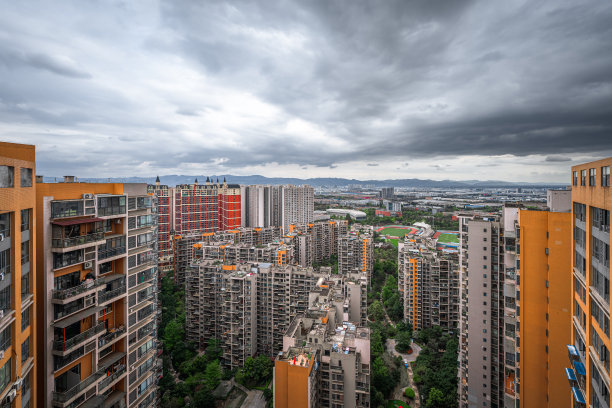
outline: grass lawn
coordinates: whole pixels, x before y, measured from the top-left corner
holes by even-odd
[[[457,235],[455,234],[441,234],[438,238],[438,242],[445,243],[459,243],[459,239]]]
[[[396,228],[390,227],[392,228],[385,228],[378,233],[381,235],[386,235],[395,236],[403,238],[405,234],[409,233],[411,231],[410,229],[406,229]]]
[[[391,243],[391,244],[397,248],[398,246],[399,239],[387,239],[386,241]]]
[[[387,400],[386,408],[396,408],[401,407],[406,408],[410,408],[409,404],[406,402],[398,400],[389,400],[388,402]]]

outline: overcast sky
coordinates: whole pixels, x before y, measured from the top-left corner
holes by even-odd
[[[224,174],[305,177],[477,179],[541,182],[569,182],[570,165],[612,155],[612,2],[603,0],[499,1],[407,1],[332,1],[186,1],[3,1],[0,17],[0,140],[37,144],[38,173],[50,176],[69,174],[85,177],[144,176],[171,174]]]

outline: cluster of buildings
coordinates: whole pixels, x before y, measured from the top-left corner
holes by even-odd
[[[199,184],[197,178],[193,184],[185,184],[172,187],[161,184],[158,176],[155,185],[148,185],[148,192],[157,197],[159,222],[159,266],[162,271],[174,269],[174,237],[231,230],[241,227],[249,227],[258,228],[274,226],[283,228],[286,232],[291,224],[310,223],[314,221],[314,189],[309,186],[242,186],[235,184],[228,184],[224,178],[223,183],[207,178],[205,184]]]
[[[373,265],[373,233],[371,228],[358,226],[350,230],[346,220],[290,225],[287,233],[280,227],[242,228],[182,237],[176,241],[175,260],[182,260],[175,271],[184,278],[186,293],[186,338],[204,350],[211,338],[221,339],[222,364],[231,369],[242,367],[247,358],[256,355],[276,356],[275,380],[275,407],[304,406],[319,407],[369,407],[369,331],[367,327],[367,292]],[[307,367],[288,360],[286,356],[295,354],[298,346],[303,357],[309,359]],[[338,261],[338,271],[323,265],[330,262],[335,256]]]
[[[159,396],[157,384],[161,374],[160,350],[157,339],[157,329],[160,316],[157,300],[157,206],[154,197],[148,194],[146,184],[76,183],[73,177],[66,177],[62,183],[42,183],[42,177],[36,176],[34,147],[0,142],[0,301],[0,402],[1,406],[106,407],[150,407],[158,405]]]

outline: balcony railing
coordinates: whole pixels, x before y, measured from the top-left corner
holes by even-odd
[[[56,238],[52,239],[52,248],[68,248],[81,245],[87,244],[93,242],[104,240],[104,232],[96,232],[94,233],[68,238]]]
[[[110,249],[98,250],[98,259],[102,260],[108,258],[126,253],[126,247],[124,246],[120,246],[122,247],[118,247]]]
[[[109,332],[99,338],[98,343],[99,347],[102,347],[110,342],[116,338],[126,333],[126,331],[125,327],[121,326],[115,330],[109,328]]]
[[[85,390],[105,375],[105,370],[101,370],[86,378],[86,379],[78,384],[72,388],[64,392],[54,392],[52,397],[53,401],[61,404],[65,403]]]
[[[126,372],[126,368],[125,365],[121,365],[115,372],[106,378],[101,381],[98,388],[101,390],[109,386],[112,382],[118,378]]]
[[[53,345],[53,349],[57,351],[63,351],[71,349],[73,347],[106,330],[104,323],[100,323],[91,328],[65,341],[54,341]]]
[[[99,293],[98,299],[98,303],[102,303],[121,295],[121,294],[125,294],[126,290],[126,287],[127,286],[123,285],[111,291],[107,291]]]
[[[56,290],[52,290],[52,299],[63,300],[74,297],[80,294],[89,291],[101,285],[96,280],[90,280],[92,281],[87,281],[77,286],[65,289]]]

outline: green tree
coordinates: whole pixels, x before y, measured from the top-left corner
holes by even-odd
[[[368,315],[372,321],[383,322],[385,314],[383,308],[381,304],[378,300],[375,300],[370,306],[368,310]]]
[[[397,342],[396,344],[396,348],[400,353],[404,353],[409,351],[411,348],[411,333],[407,331],[401,331],[397,334],[396,338]]]
[[[426,408],[446,408],[445,402],[444,393],[441,391],[434,387],[435,388],[431,388],[426,402]]]
[[[205,377],[205,384],[209,390],[214,390],[219,384],[221,378],[221,374],[222,374],[220,365],[218,360],[214,360],[216,361],[211,362],[206,366]]]
[[[205,387],[202,387],[197,391],[193,394],[193,398],[191,406],[195,408],[215,408],[215,400],[210,390]]]

